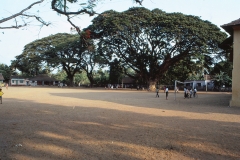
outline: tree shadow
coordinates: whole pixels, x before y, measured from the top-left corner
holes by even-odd
[[[1,108],[0,117],[0,159],[4,160],[7,159],[74,159],[109,159],[113,160],[124,159],[128,160],[153,159],[209,159],[228,160],[240,158],[240,144],[238,143],[240,138],[240,125],[236,122],[218,121],[202,119],[189,119],[179,116],[165,116],[166,112],[160,111],[156,115],[148,113],[141,113],[112,109],[97,107],[90,107],[80,106],[81,104],[71,107],[62,105],[55,105],[44,103],[39,103],[27,100],[11,99],[7,99]],[[10,105],[13,101],[17,102],[17,106]],[[91,95],[87,95],[86,98]]]
[[[155,93],[151,92],[122,92],[109,90],[105,91],[97,91],[65,93],[49,93],[52,95],[62,97],[68,97],[80,99],[93,100],[97,100],[116,103],[119,104],[129,105],[139,107],[156,108],[158,109],[171,110],[188,112],[203,113],[216,113],[233,114],[240,115],[240,107],[229,107],[229,102],[231,98],[231,94],[226,93],[218,94],[209,93],[199,94],[198,98],[194,98],[184,99],[182,93],[176,94],[176,101],[174,93],[170,93],[167,101],[165,97],[165,93],[159,93],[160,98],[155,98]]]

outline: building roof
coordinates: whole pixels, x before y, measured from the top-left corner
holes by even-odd
[[[13,75],[9,78],[12,79],[28,79],[22,76],[17,75]]]
[[[4,79],[4,78],[1,72],[0,75],[0,80],[3,81]]]
[[[32,81],[56,81],[56,79],[48,76],[47,74],[40,74],[35,77],[29,79]]]
[[[222,25],[221,27],[227,32],[231,35],[233,35],[233,28],[231,27],[236,26],[240,26],[240,18],[238,19],[233,21],[229,23]]]
[[[233,21],[229,23],[225,24],[221,26],[224,30],[230,34],[230,37],[229,37],[222,42],[219,46],[221,48],[229,51],[230,53],[230,57],[229,57],[231,62],[233,62],[233,47],[232,49],[233,41],[233,27],[236,26],[240,26],[240,18],[238,19]]]

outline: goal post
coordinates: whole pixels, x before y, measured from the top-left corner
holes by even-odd
[[[196,84],[196,82],[194,81],[183,82],[176,80],[175,79],[175,83],[174,87],[175,93],[174,92],[175,96],[175,101],[176,99],[177,85],[178,83],[183,84],[192,83],[192,87],[194,88]]]
[[[175,92],[174,91],[175,96],[174,100],[176,100],[176,96],[177,88],[177,83],[181,83],[184,84],[184,82],[181,82],[177,80],[175,80],[174,90]]]

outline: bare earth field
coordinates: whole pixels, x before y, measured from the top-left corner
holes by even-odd
[[[112,90],[98,89],[38,87],[9,87],[7,91],[4,87],[3,104],[0,104],[0,160],[144,160],[191,160],[195,159],[204,160],[240,160],[240,108],[236,107],[227,107],[231,97],[231,93],[199,93],[199,98],[183,99],[183,93],[178,93],[176,101],[174,99],[174,94],[170,92],[168,100],[165,100],[165,95],[162,90],[159,98],[155,98],[155,93],[153,92],[130,90]]]

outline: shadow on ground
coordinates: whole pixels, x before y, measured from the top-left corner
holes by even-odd
[[[240,127],[238,123],[220,121],[187,119],[180,117],[162,116],[158,116],[94,107],[87,107],[81,106],[69,107],[16,99],[6,99],[4,105],[0,106],[0,160],[17,159],[49,159],[53,160],[66,159],[73,159],[122,160],[159,159],[210,159],[227,160],[240,159]],[[70,94],[51,93],[54,95],[60,96],[94,100],[94,95],[100,93]],[[123,102],[120,97],[131,98],[123,93],[111,93],[113,97],[109,98],[103,96],[103,100],[117,103],[128,104],[127,100]],[[195,104],[193,111],[197,112],[195,100],[188,100],[187,105],[184,104],[184,109],[178,109],[184,111],[190,108],[188,105]],[[147,94],[148,98],[144,93],[145,100],[149,98],[151,102],[156,99],[152,98],[153,94]],[[163,105],[157,106],[153,105],[148,107],[158,107],[166,109]],[[227,104],[223,104],[209,107],[223,107]],[[16,106],[9,105],[13,101],[17,102]],[[176,105],[173,101],[169,101],[172,105]],[[130,104],[135,106],[144,107],[140,105]],[[213,109],[206,109],[205,113]],[[239,109],[237,113],[230,114],[239,114]],[[214,109],[214,113],[218,110]],[[221,100],[225,97],[224,95]]]
[[[175,95],[173,92],[169,93],[168,101],[165,97],[165,93],[159,93],[161,98],[156,98],[154,92],[119,92],[111,91],[106,90],[108,91],[96,92],[93,91],[91,92],[56,93],[50,93],[51,95],[58,96],[62,98],[67,97],[90,100],[97,100],[116,103],[119,104],[129,105],[138,107],[157,108],[157,109],[174,110],[187,112],[202,113],[220,113],[233,114],[240,115],[240,108],[236,107],[229,107],[229,102],[231,98],[231,94],[224,92],[220,94],[219,93],[213,94],[215,93],[202,93],[198,95],[198,98],[194,98],[184,99],[182,93],[177,93],[175,101]]]

